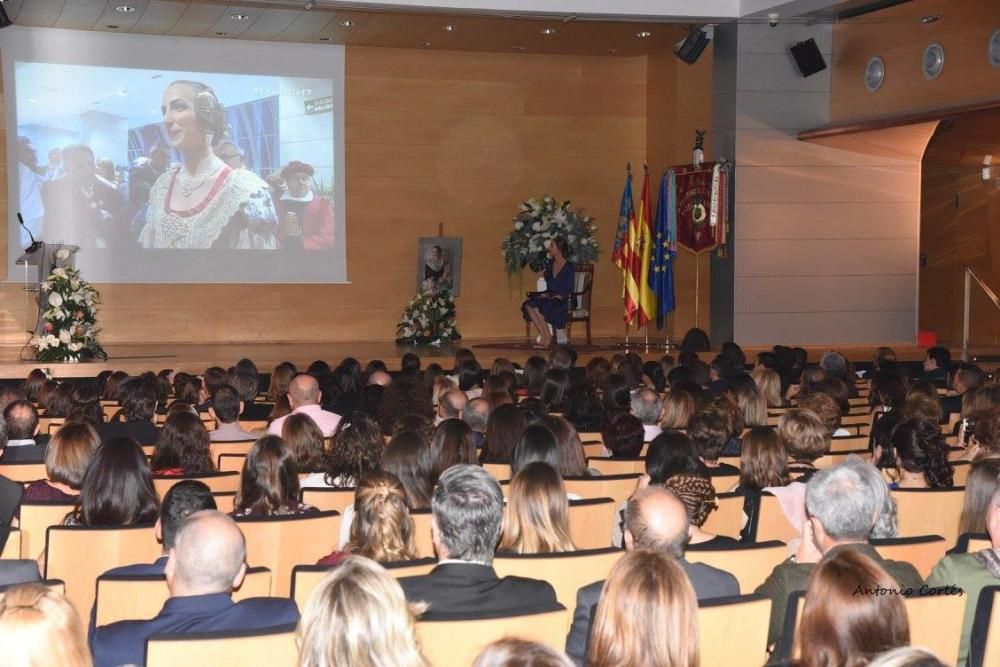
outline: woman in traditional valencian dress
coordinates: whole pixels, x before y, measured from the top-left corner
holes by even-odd
[[[181,154],[181,166],[169,169],[160,176],[152,187],[144,225],[139,236],[139,244],[145,248],[194,249],[276,249],[278,220],[268,186],[264,181],[247,169],[233,169],[215,155],[213,148],[228,138],[224,109],[212,88],[196,81],[174,81],[164,92],[162,108],[164,128],[171,147]]]

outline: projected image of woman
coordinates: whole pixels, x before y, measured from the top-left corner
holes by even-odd
[[[224,109],[211,87],[196,81],[175,81],[167,87],[162,100],[163,124],[169,143],[181,156],[181,165],[163,172],[152,187],[145,222],[139,236],[139,244],[146,248],[193,249],[221,248],[228,249],[276,249],[278,220],[267,183],[247,169],[233,169],[215,154],[214,148],[229,138]]]

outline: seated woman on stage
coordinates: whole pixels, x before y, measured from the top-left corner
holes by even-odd
[[[550,324],[553,330],[563,329],[566,324],[567,303],[574,286],[574,268],[567,258],[569,251],[568,242],[563,238],[557,237],[549,241],[546,248],[551,258],[544,271],[543,275],[546,285],[546,290],[523,301],[522,310],[525,320],[534,324],[539,333],[537,340],[540,347],[548,347],[552,342],[553,336],[549,329]]]

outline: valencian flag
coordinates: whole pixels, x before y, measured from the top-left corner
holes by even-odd
[[[630,164],[627,168],[626,180],[620,204],[619,217],[613,249],[612,260],[616,266],[624,271],[626,263],[627,241],[630,222],[634,215],[634,208],[632,190],[632,178]]]
[[[651,263],[652,243],[652,234],[650,214],[649,179],[647,169],[645,174],[638,212],[629,228],[626,285],[626,321],[634,324],[638,329],[645,325],[653,317],[656,309],[656,298],[648,283],[648,276]],[[628,308],[632,297],[632,309]]]
[[[670,170],[661,180],[653,232],[652,266],[648,278],[648,283],[657,300],[656,319],[657,328],[663,330],[666,314],[676,309],[673,269],[677,251],[676,240],[677,236],[676,213],[676,184],[674,171]]]

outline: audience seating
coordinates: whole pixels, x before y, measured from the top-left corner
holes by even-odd
[[[239,486],[240,478],[239,473],[227,472],[216,472],[207,474],[184,476],[158,476],[153,478],[153,483],[158,496],[162,499],[166,493],[176,483],[186,480],[196,480],[205,483],[213,493],[218,492],[236,492]]]
[[[161,553],[161,547],[156,541],[152,523],[131,526],[116,527],[50,526],[46,532],[44,577],[61,579],[66,583],[66,596],[85,618],[94,601],[96,579],[107,570],[124,565],[153,562]]]
[[[336,512],[330,511],[311,514],[264,517],[240,517],[235,518],[246,539],[247,565],[256,567],[261,566],[268,568],[272,574],[272,595],[289,596],[291,589],[291,571],[295,565],[303,562],[313,563],[335,550],[337,546],[341,516]]]
[[[1000,586],[989,586],[982,589],[975,610],[975,614],[971,632],[967,667],[988,667],[1000,665]]]
[[[423,558],[435,557],[435,553],[432,536],[431,525],[432,514],[430,508],[411,511],[411,517],[413,518],[415,526],[415,539],[418,557]]]
[[[291,581],[292,590],[291,597],[296,603],[301,613],[304,609],[312,592],[322,580],[334,567],[323,565],[304,564],[293,567]],[[427,574],[439,563],[436,558],[422,558],[417,560],[407,561],[398,561],[387,563],[379,563],[396,579]]]
[[[949,544],[954,544],[958,536],[958,523],[964,499],[964,486],[946,489],[902,489],[891,491],[897,503],[899,537],[907,537],[925,535],[942,535]]]
[[[831,439],[830,453],[836,454],[848,452],[852,452],[856,453],[862,450],[867,451],[869,444],[869,436],[853,436],[851,437],[840,437]]]
[[[714,475],[710,477],[710,482],[711,481],[715,490],[716,494],[730,493],[733,489],[739,485],[739,474],[734,474],[732,475]]]
[[[913,565],[925,580],[933,568],[944,556],[950,544],[942,537],[938,535],[928,535],[926,536],[879,539],[869,540],[882,557],[886,559],[904,561]]]
[[[10,530],[6,542],[0,555],[0,560],[16,560],[20,558],[22,544],[22,538],[20,530],[15,528]]]
[[[495,464],[487,463],[482,465],[485,471],[499,481],[506,481],[512,479],[511,468],[509,464]]]
[[[240,420],[240,426],[244,431],[256,434],[256,433],[265,434],[269,425],[268,420],[250,420],[248,421]]]
[[[0,465],[0,475],[14,482],[27,483],[35,481],[47,479],[47,472],[44,463],[6,463]]]
[[[610,497],[618,504],[625,502],[635,491],[639,475],[634,474],[626,475],[611,475],[588,477],[570,477],[564,478],[564,483],[568,493],[575,494],[583,498],[597,498]]]
[[[298,648],[296,642],[295,626],[286,626],[273,629],[244,632],[229,632],[167,635],[154,635],[146,641],[146,667],[176,667],[180,665],[211,665],[215,667],[246,667],[250,665],[266,665],[270,667],[296,667],[298,663]]]
[[[701,548],[698,544],[688,546],[685,555],[686,560],[693,563],[700,562],[729,572],[737,578],[742,593],[749,593],[755,590],[771,573],[774,567],[786,559],[789,554],[787,545],[777,540],[753,544],[741,544],[728,548]]]
[[[227,472],[240,474],[244,466],[247,456],[246,454],[232,453],[223,453],[218,456],[216,463],[219,472]]]
[[[568,609],[522,616],[456,621],[421,621],[416,625],[424,655],[432,667],[449,667],[471,665],[485,646],[504,637],[512,636],[547,645],[560,652],[564,649],[566,633],[572,614]],[[150,663],[146,667],[156,667]]]
[[[744,595],[735,597],[721,598],[699,601],[698,618],[700,663],[702,667],[732,667],[738,665],[763,665],[767,659],[767,639],[771,602],[767,597],[758,595]]]
[[[236,492],[220,492],[212,494],[217,506],[218,511],[229,514],[234,511],[235,496]]]
[[[645,458],[624,458],[602,457],[589,457],[587,460],[588,467],[598,471],[603,475],[640,474],[645,474]]]
[[[710,513],[703,527],[705,532],[739,538],[743,524],[743,512],[744,496],[734,493],[722,493],[717,496],[718,507]]]
[[[353,505],[356,491],[355,487],[343,487],[339,488],[300,488],[299,498],[301,502],[315,507],[323,511],[333,510],[343,513],[346,508]]]
[[[606,579],[613,566],[625,552],[616,548],[604,548],[551,554],[512,554],[498,555],[494,560],[494,568],[499,576],[517,576],[544,580],[550,583],[555,590],[558,601],[568,609],[575,608],[577,592],[582,588],[592,583]],[[563,634],[570,628],[567,624]]]
[[[835,453],[829,453],[815,460],[814,464],[817,469],[828,469],[844,463],[850,456],[855,455],[862,457],[866,457],[869,453],[867,449],[859,449],[861,450],[843,451],[839,451]]]
[[[62,580],[54,579],[45,579],[34,583],[36,583],[61,594],[65,594],[65,585]],[[3,592],[14,586],[21,585],[19,584],[8,584],[6,585],[0,585],[0,592]]]
[[[46,531],[51,526],[61,525],[67,515],[74,510],[75,504],[58,501],[31,501],[22,503],[20,519],[21,547],[21,558],[36,560],[41,555],[45,547]]]
[[[954,486],[959,486],[964,487],[971,469],[971,461],[953,461],[954,472],[953,481]]]
[[[954,549],[956,553],[973,553],[984,549],[988,549],[992,548],[992,543],[988,534],[984,533],[964,533],[958,537]]]
[[[164,575],[124,575],[114,576],[102,575],[97,578],[96,587],[95,617],[97,627],[124,620],[150,619],[156,616],[170,595]],[[245,578],[239,589],[234,590],[232,598],[236,601],[254,597],[266,597],[270,595],[271,587],[271,572],[266,568],[248,568]]]
[[[65,422],[65,417],[50,417],[42,415],[43,416],[39,416],[38,425],[38,432],[44,434],[50,434],[49,426],[52,425],[60,428]]]
[[[241,455],[245,458],[249,452],[255,441],[253,440],[247,440],[245,441],[221,442],[211,442],[210,447],[212,460],[218,466],[220,462],[220,456],[224,454],[236,454]]]
[[[776,497],[768,493],[763,493],[761,497],[755,541],[762,542],[775,540],[787,543],[801,535],[788,521]]]
[[[578,549],[597,549],[611,546],[614,523],[617,519],[616,511],[617,505],[612,498],[591,498],[580,500],[570,500],[569,505],[569,526],[571,539]]]

